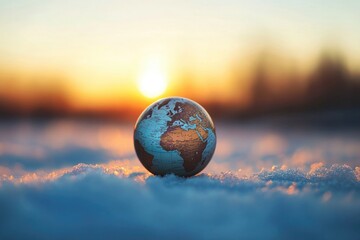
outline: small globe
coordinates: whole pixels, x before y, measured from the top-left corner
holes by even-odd
[[[134,143],[136,153],[140,161],[147,170],[156,175],[160,175],[173,174],[184,177],[190,177],[202,171],[210,161],[215,150],[216,144],[216,137],[215,128],[211,118],[204,108],[195,102],[185,98],[171,97],[159,100],[147,107],[137,120],[134,132]]]

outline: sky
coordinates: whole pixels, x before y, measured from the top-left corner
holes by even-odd
[[[22,84],[33,84],[37,81],[53,81],[58,78],[65,83],[75,104],[82,105],[101,105],[106,103],[128,99],[138,100],[145,99],[150,95],[142,92],[138,82],[145,70],[155,62],[159,62],[160,77],[166,79],[166,89],[163,95],[174,94],[182,84],[181,79],[188,78],[191,83],[202,90],[197,92],[197,98],[211,98],[215,93],[223,99],[233,99],[238,93],[233,91],[234,72],[240,72],[240,85],[246,88],[250,66],[258,54],[264,49],[269,49],[277,55],[274,61],[286,68],[294,65],[301,71],[311,69],[318,56],[324,48],[338,48],[344,54],[351,69],[358,71],[360,59],[360,33],[356,30],[360,22],[359,1],[312,1],[308,3],[301,1],[157,1],[60,1],[42,1],[0,1],[0,56],[1,71],[3,75],[15,76]]]

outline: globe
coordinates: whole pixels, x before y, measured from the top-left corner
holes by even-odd
[[[195,175],[203,170],[210,161],[214,153],[216,145],[216,136],[214,124],[210,116],[202,106],[195,102],[185,98],[175,97],[171,97],[156,101],[144,110],[137,120],[134,131],[134,145],[137,156],[144,167],[154,175],[159,175],[174,174],[178,176],[187,177]]]

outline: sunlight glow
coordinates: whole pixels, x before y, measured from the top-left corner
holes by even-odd
[[[145,96],[149,98],[154,98],[159,96],[165,92],[167,85],[167,79],[165,71],[163,65],[159,59],[150,59],[145,65],[142,71],[138,80],[138,87],[141,93]]]

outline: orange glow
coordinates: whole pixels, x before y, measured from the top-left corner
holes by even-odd
[[[286,192],[287,194],[292,195],[297,194],[299,192],[297,188],[296,183],[293,183],[293,184],[289,186]]]

